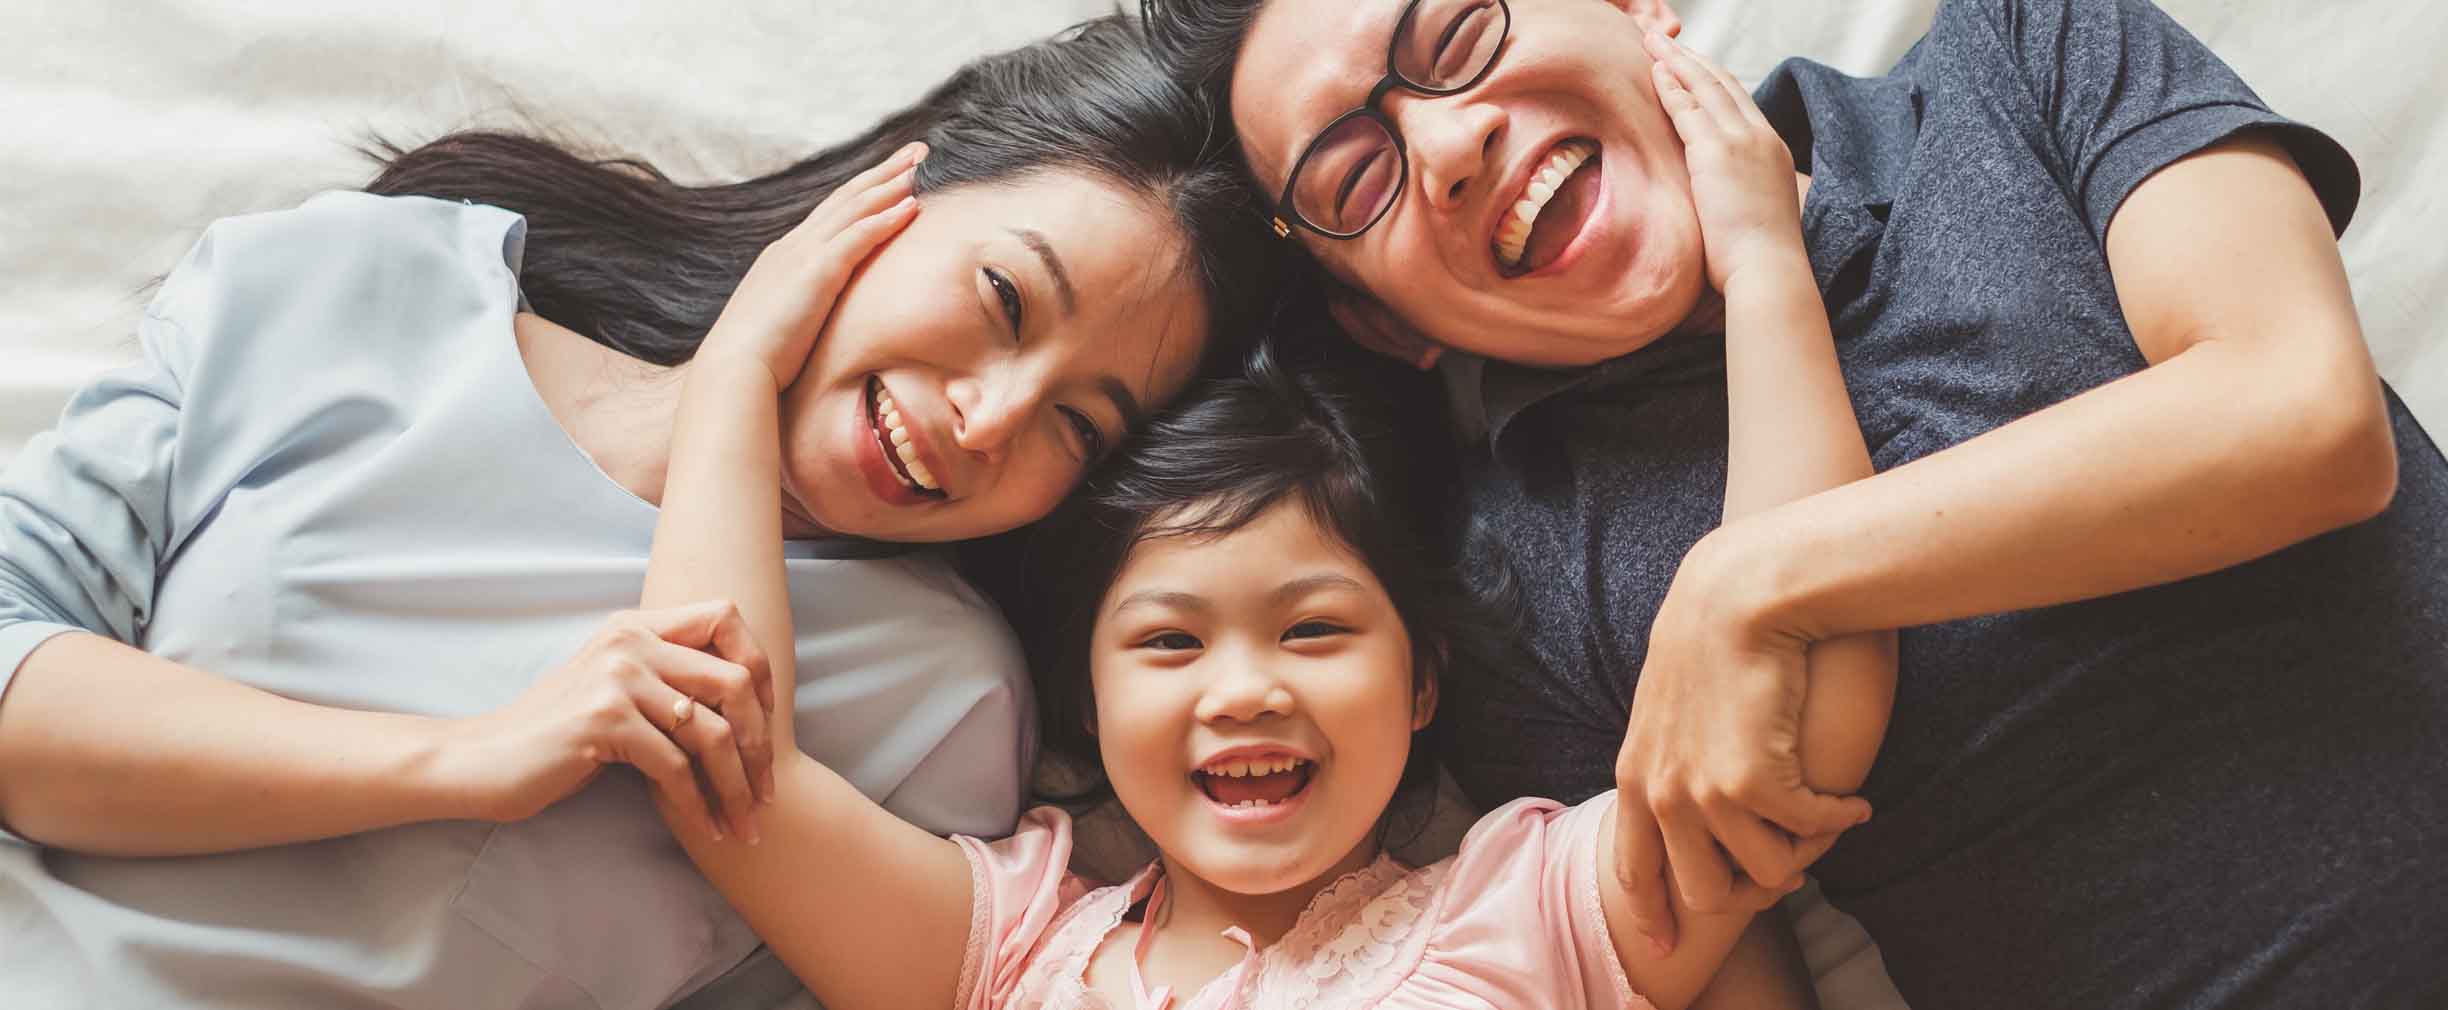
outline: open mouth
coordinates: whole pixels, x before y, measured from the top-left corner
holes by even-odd
[[[947,497],[931,472],[918,457],[911,433],[880,378],[870,377],[867,387],[866,404],[875,438],[896,478],[906,487],[924,497],[942,501]]]
[[[1300,796],[1310,784],[1316,767],[1310,760],[1286,755],[1249,760],[1225,760],[1213,762],[1192,772],[1192,780],[1210,800],[1227,809],[1256,810],[1282,805]]]
[[[1501,275],[1514,277],[1532,273],[1555,261],[1584,230],[1598,201],[1602,155],[1597,143],[1582,137],[1561,141],[1532,174],[1521,195],[1504,213],[1491,247]]]

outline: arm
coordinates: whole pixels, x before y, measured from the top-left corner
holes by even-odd
[[[2386,411],[2327,219],[2299,170],[2274,142],[2248,135],[2183,159],[2143,182],[2111,221],[2107,254],[2128,322],[2150,367],[1885,475],[1755,517],[1708,548],[1711,585],[1722,585],[1751,623],[1819,640],[1859,628],[1902,626],[2074,601],[2161,584],[2232,566],[2379,513],[2394,493],[2397,457]],[[2063,545],[2062,551],[2032,552],[2034,541]]]
[[[907,221],[908,158],[898,157],[845,186],[804,224],[760,258],[687,372],[644,596],[648,606],[709,599],[732,599],[763,652],[779,702],[770,802],[758,809],[748,844],[721,841],[657,794],[667,821],[697,864],[773,950],[828,1007],[848,1009],[951,1005],[963,966],[972,906],[968,862],[955,844],[905,824],[795,747],[787,694],[795,679],[794,637],[782,553],[778,397],[800,366],[849,271]],[[722,727],[722,713],[700,713],[685,731],[708,734]]]
[[[1728,75],[1661,37],[1651,37],[1660,97],[1685,142],[1712,284],[1725,298],[1729,413],[1728,521],[1870,475],[1872,466],[1838,368],[1828,322],[1801,242],[1800,213],[1791,156],[1743,91]],[[1808,863],[1833,842],[1833,830],[1798,839],[1743,807],[1709,778],[1711,754],[1639,748],[1643,718],[1684,718],[1674,695],[1661,705],[1644,679],[1619,773],[1624,779],[1601,868],[1628,886],[1607,888],[1604,904],[1620,958],[1638,990],[1660,1006],[1686,1006],[1706,985],[1756,1006],[1778,993],[1808,992],[1803,976],[1781,977],[1792,963],[1765,956],[1727,957],[1748,933],[1745,949],[1775,940],[1782,924],[1754,920],[1753,912],[1800,883],[1779,878],[1744,883],[1747,899],[1700,910],[1690,896],[1733,891],[1720,844],[1748,864]],[[1860,785],[1883,734],[1895,676],[1893,635],[1877,631],[1819,643],[1806,656],[1808,695],[1790,708],[1792,720],[1749,728],[1775,738],[1797,789],[1849,791]]]

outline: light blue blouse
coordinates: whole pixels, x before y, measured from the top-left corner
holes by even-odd
[[[288,697],[329,706],[456,717],[502,706],[639,594],[657,511],[608,478],[568,439],[533,388],[513,338],[524,220],[499,208],[334,192],[292,210],[217,222],[165,284],[140,326],[144,360],[97,380],[0,475],[0,679],[46,638],[80,628]],[[212,856],[142,860],[80,856],[0,833],[0,1007],[583,1008],[641,1010],[667,1005],[741,963],[757,941],[667,835],[634,773],[614,773],[525,823],[434,822],[319,842]],[[798,631],[797,731],[801,745],[901,816],[936,832],[1004,834],[1019,812],[1033,737],[1020,653],[1001,617],[930,551],[895,553],[860,544],[794,542],[788,564]]]

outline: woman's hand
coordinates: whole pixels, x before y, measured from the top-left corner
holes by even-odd
[[[1694,911],[1709,913],[1764,909],[1802,883],[1801,874],[1847,830],[1871,816],[1867,800],[1819,793],[1806,784],[1801,756],[1810,641],[1751,614],[1739,578],[1754,567],[1735,557],[1722,533],[1703,539],[1686,557],[1654,622],[1616,772],[1619,789],[1616,868],[1637,927],[1664,952],[1676,942],[1675,897]]]
[[[735,607],[718,601],[675,608],[615,614],[572,658],[542,677],[506,707],[451,724],[444,778],[469,797],[468,806],[486,819],[508,823],[531,816],[586,786],[608,764],[630,764],[646,774],[659,798],[700,818],[718,839],[729,830],[752,843],[759,837],[752,807],[773,795],[773,750],[768,727],[775,705],[766,662]]]
[[[927,153],[923,144],[913,143],[837,188],[800,225],[761,252],[724,308],[697,354],[739,354],[759,360],[772,372],[776,389],[787,389],[803,367],[844,286],[867,257],[910,222],[917,210],[913,187],[915,169]]]
[[[1732,76],[1668,37],[1653,32],[1644,34],[1659,100],[1686,147],[1686,164],[1701,229],[1709,280],[1720,293],[1729,289],[1731,279],[1745,267],[1767,257],[1799,258],[1808,264],[1802,241],[1799,189],[1791,153],[1750,96]]]

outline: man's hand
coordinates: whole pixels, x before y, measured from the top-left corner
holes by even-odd
[[[1763,909],[1802,884],[1801,872],[1833,845],[1840,833],[1870,818],[1867,800],[1818,793],[1806,786],[1799,754],[1809,641],[1767,629],[1727,603],[1713,540],[1704,539],[1684,561],[1654,624],[1616,772],[1620,792],[1616,868],[1638,928],[1665,953],[1676,943],[1675,901],[1702,913]]]

